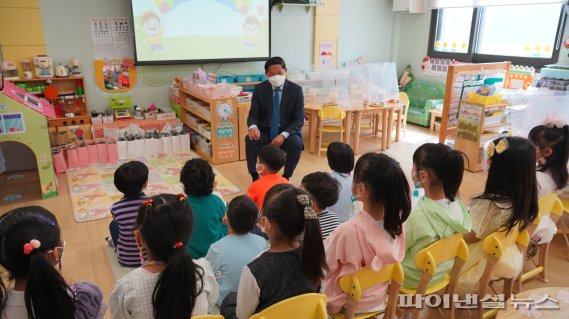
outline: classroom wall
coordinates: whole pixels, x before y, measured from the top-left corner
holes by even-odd
[[[43,22],[48,54],[54,57],[54,62],[69,64],[72,58],[79,58],[85,79],[89,108],[93,110],[103,110],[107,108],[109,97],[113,95],[102,91],[96,86],[93,76],[93,61],[94,57],[89,22],[89,18],[104,17],[130,17],[130,1],[104,0],[91,1],[85,0],[40,0],[41,14]],[[295,7],[287,7],[281,12],[275,6],[272,11],[272,55],[280,55],[284,57],[288,65],[304,67],[309,66],[312,62],[313,22],[313,10],[308,13],[303,8]],[[173,78],[179,76],[188,76],[198,65],[174,65],[172,66],[153,66],[137,67],[138,82],[134,88],[127,93],[133,96],[133,103],[146,106],[154,101],[159,106],[168,104],[168,88]],[[218,70],[235,73],[263,72],[263,62],[251,62],[249,63],[217,64],[203,65],[205,72]]]

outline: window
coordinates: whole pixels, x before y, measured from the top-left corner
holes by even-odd
[[[430,42],[428,52],[431,57],[452,58],[464,62],[471,62],[480,63],[485,62],[510,61],[514,64],[530,65],[538,68],[544,65],[557,62],[560,46],[560,40],[564,26],[564,5],[560,3],[493,6],[482,7],[446,8],[433,10],[431,26]]]

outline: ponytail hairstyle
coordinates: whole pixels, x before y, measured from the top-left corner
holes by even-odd
[[[454,201],[458,196],[459,188],[462,182],[464,170],[464,162],[463,153],[452,149],[448,145],[437,143],[425,143],[418,148],[413,155],[413,162],[415,165],[417,173],[421,170],[428,171],[431,178],[431,184],[437,186],[442,185],[447,200]]]
[[[55,268],[48,255],[58,248],[62,248],[59,225],[54,215],[44,208],[37,206],[30,206],[15,209],[7,213],[0,218],[0,264],[8,271],[11,280],[20,279],[26,279],[26,286],[24,296],[28,317],[34,319],[55,319],[59,318],[68,319],[74,318],[75,306],[74,294],[61,275]],[[0,280],[1,309],[4,309],[7,299],[5,284]]]
[[[552,151],[551,155],[544,157],[546,163],[540,163],[538,170],[542,172],[549,171],[558,189],[562,189],[567,185],[569,178],[569,174],[567,166],[569,159],[569,125],[553,125],[540,125],[533,128],[529,133],[529,137],[542,153],[545,148],[550,148]]]
[[[146,248],[156,260],[165,262],[166,266],[160,275],[153,292],[152,301],[155,318],[187,319],[191,316],[197,297],[203,291],[203,270],[193,262],[192,258],[183,246],[188,245],[192,235],[194,226],[193,212],[184,194],[176,195],[162,194],[153,197],[143,203],[140,208],[136,223],[137,228],[145,244]]]
[[[492,141],[489,148],[493,150],[489,155],[490,164],[485,189],[483,194],[475,197],[481,199],[487,199],[499,203],[511,203],[512,215],[503,226],[508,232],[516,226],[521,230],[525,229],[537,216],[538,212],[538,200],[537,183],[535,171],[536,155],[536,150],[534,145],[530,140],[519,137],[502,137]]]
[[[398,162],[386,155],[371,152],[365,154],[360,157],[356,164],[354,172],[353,185],[363,183],[368,191],[369,195],[370,204],[372,208],[378,209],[382,207],[384,210],[384,228],[393,239],[402,234],[403,226],[411,211],[410,190],[408,182]]]
[[[303,273],[315,288],[320,286],[322,280],[327,269],[326,259],[319,222],[317,218],[316,213],[312,210],[309,195],[304,191],[289,184],[280,184],[273,187],[267,192],[263,205],[263,214],[268,220],[277,225],[280,235],[291,243],[295,241],[304,233],[302,245],[302,259]]]

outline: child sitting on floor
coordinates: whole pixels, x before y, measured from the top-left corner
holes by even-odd
[[[327,151],[327,158],[328,164],[333,171],[329,174],[340,183],[338,201],[332,206],[327,209],[338,216],[340,223],[344,223],[352,217],[354,213],[354,201],[352,201],[352,191],[351,193],[353,177],[352,172],[354,168],[354,154],[350,145],[339,142],[333,142],[329,144]]]
[[[209,263],[204,259],[194,261],[184,248],[189,243],[194,227],[194,217],[192,209],[184,195],[161,194],[146,200],[140,208],[136,223],[135,237],[138,244],[145,248],[148,253],[148,261],[122,278],[117,281],[110,297],[110,311],[112,319],[133,318],[154,318],[187,319],[192,316],[208,314],[208,310],[215,302],[218,295],[218,287]]]
[[[286,156],[285,152],[280,148],[269,145],[263,147],[259,150],[256,167],[257,173],[261,176],[259,179],[252,183],[247,192],[247,194],[257,205],[259,209],[262,207],[265,195],[269,189],[278,184],[284,184],[288,183],[288,180],[280,175],[278,173],[285,164]]]
[[[270,244],[269,249],[243,268],[237,294],[230,294],[225,300],[221,308],[221,313],[226,319],[239,318],[247,318],[281,301],[301,294],[318,292],[326,267],[325,257],[317,215],[311,207],[311,202],[308,194],[303,191],[289,184],[275,185],[267,192],[261,215],[263,227],[268,235]],[[298,238],[303,234],[302,244]]]
[[[194,259],[205,257],[211,244],[226,236],[228,233],[227,226],[221,222],[225,214],[226,204],[221,198],[213,193],[215,178],[211,165],[205,160],[197,158],[186,162],[180,174],[180,181],[184,187],[184,191],[188,197],[188,201],[194,212],[194,216],[196,229],[190,243],[186,248]]]
[[[424,188],[425,196],[421,198],[413,209],[405,225],[405,233],[406,247],[405,256],[402,264],[405,274],[403,287],[416,289],[423,271],[417,268],[415,261],[415,257],[422,249],[439,240],[457,233],[468,233],[472,228],[472,221],[465,206],[458,196],[458,192],[463,178],[464,166],[463,154],[443,144],[426,143],[419,147],[413,155],[413,180],[416,188]],[[451,260],[437,265],[437,271],[430,280],[430,286],[440,282],[445,274],[450,273],[455,261]]]
[[[138,210],[143,201],[147,199],[146,195],[143,191],[147,185],[149,172],[148,167],[143,163],[139,161],[131,161],[121,165],[114,173],[114,186],[125,196],[111,206],[111,214],[113,218],[109,226],[112,242],[115,248],[119,264],[128,267],[140,267],[140,262],[139,250],[137,247],[134,236],[134,228],[136,219],[138,215]]]
[[[227,295],[232,292],[237,292],[240,276],[243,268],[262,252],[267,249],[267,241],[263,238],[257,235],[251,233],[256,224],[258,217],[258,209],[255,203],[248,196],[241,195],[236,197],[229,203],[224,221],[228,224],[229,231],[229,235],[223,238],[211,245],[207,254],[206,258],[210,263],[215,274],[220,287],[217,305],[219,306]]]
[[[305,190],[310,194],[312,201],[312,207],[318,216],[323,240],[325,240],[340,224],[338,217],[329,211],[329,207],[333,205],[337,202],[338,198],[339,182],[336,180],[329,174],[321,172],[316,172],[307,175],[302,179],[301,188]]]
[[[339,280],[342,276],[354,273],[366,267],[377,270],[387,265],[399,262],[403,259],[405,250],[405,240],[403,224],[410,214],[411,208],[409,184],[398,162],[386,155],[374,153],[368,153],[359,158],[355,166],[352,191],[355,197],[363,203],[363,210],[347,222],[339,226],[328,238],[325,242],[327,263],[329,270],[326,274],[323,290],[328,297],[328,313],[333,314],[338,313],[348,301],[348,296],[340,289]],[[363,291],[360,301],[356,306],[356,313],[380,310],[385,308],[384,302],[386,298],[388,283],[371,287]]]
[[[482,244],[484,239],[496,231],[518,229],[523,230],[532,223],[538,213],[538,206],[537,187],[535,170],[536,156],[536,148],[530,140],[518,137],[504,137],[491,141],[487,149],[489,168],[485,189],[482,195],[474,197],[469,208],[472,220],[472,232],[463,236],[469,247],[469,257],[462,270],[458,283],[458,292],[463,293],[472,293],[478,291],[478,283],[483,274],[486,264],[486,254],[483,250]],[[523,264],[523,257],[516,244],[505,248],[504,253],[494,269],[492,278],[515,278],[521,271]]]
[[[101,290],[95,285],[85,282],[78,282],[72,285],[67,284],[61,274],[61,262],[65,245],[61,235],[60,227],[54,215],[42,207],[31,206],[16,209],[6,213],[0,219],[0,265],[7,271],[5,275],[15,282],[12,288],[6,288],[4,280],[0,280],[1,318],[22,319],[32,318],[32,314],[42,314],[33,318],[56,318],[60,319],[87,318],[103,318],[106,310]],[[59,271],[53,267],[59,265]]]

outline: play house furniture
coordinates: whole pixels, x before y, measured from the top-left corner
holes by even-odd
[[[344,131],[344,142],[352,145],[355,154],[359,153],[359,146],[361,123],[361,118],[366,115],[379,116],[382,120],[382,128],[388,128],[382,133],[380,150],[384,151],[390,147],[393,125],[395,122],[396,132],[396,136],[399,136],[398,132],[401,127],[400,122],[395,121],[394,112],[400,111],[403,105],[399,102],[394,103],[387,103],[381,106],[375,107],[365,106],[358,104],[359,106],[348,107],[341,105],[337,105],[346,112],[346,116],[343,121],[343,125],[348,128],[352,127],[352,117],[354,118],[353,143],[350,143],[350,135],[352,131],[348,129]],[[305,105],[305,113],[309,120],[309,132],[310,144],[309,149],[311,153],[315,153],[317,148],[316,144],[317,140],[317,120],[318,112],[324,107],[320,104],[309,103]]]
[[[180,89],[180,96],[181,114],[182,122],[191,128],[194,132],[195,136],[193,145],[194,149],[200,156],[214,164],[220,164],[239,161],[239,143],[238,138],[239,134],[237,98],[230,94],[226,97],[209,98],[203,94],[198,93],[193,89],[189,89],[185,80],[184,80]],[[214,96],[219,96],[219,94],[214,92]]]
[[[422,81],[413,81],[403,90],[409,96],[409,108],[407,121],[411,123],[423,126],[428,127],[430,123],[429,118],[429,110],[435,108],[437,104],[440,104],[445,92],[445,88],[443,83]]]
[[[133,125],[139,126],[143,130],[147,131],[155,129],[156,130],[161,131],[165,125],[169,123],[172,124],[178,123],[181,121],[176,118],[168,120],[123,120],[110,123],[106,124],[92,124],[92,132],[93,138],[104,138],[104,128],[124,128]]]
[[[42,199],[50,198],[57,195],[56,183],[49,140],[47,117],[51,118],[55,118],[55,112],[53,106],[46,101],[26,92],[8,81],[4,81],[3,88],[0,95],[0,142],[17,142],[25,145],[31,149],[35,154],[41,187]],[[2,84],[0,79],[0,88],[2,88]]]

